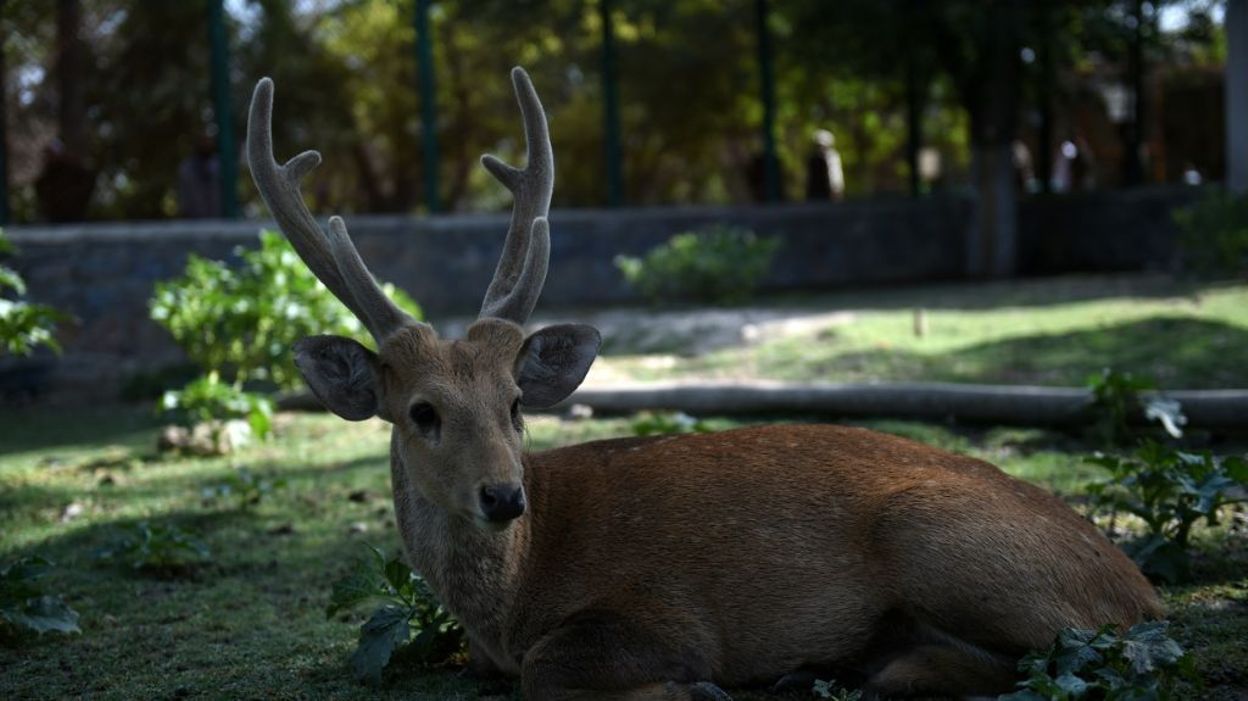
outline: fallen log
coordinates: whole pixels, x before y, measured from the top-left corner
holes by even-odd
[[[930,420],[1044,426],[1074,426],[1096,420],[1092,392],[1085,388],[947,383],[804,383],[757,380],[722,382],[659,382],[584,386],[552,411],[561,411],[574,404],[589,405],[598,414],[619,414],[647,410],[674,410],[701,416],[767,414],[780,414],[852,417],[891,417]],[[1140,393],[1145,400],[1157,394],[1178,401],[1188,419],[1187,427],[1216,428],[1248,428],[1248,389],[1182,390]],[[320,410],[319,402],[308,392],[279,398],[278,408],[293,410]],[[1141,413],[1135,420],[1144,421]]]

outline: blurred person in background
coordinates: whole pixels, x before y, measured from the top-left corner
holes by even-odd
[[[198,141],[194,152],[180,163],[178,169],[178,202],[179,216],[183,218],[215,218],[221,216],[219,181],[219,161],[217,156],[215,138],[210,134],[204,134]]]
[[[807,161],[807,179],[806,200],[813,201],[842,200],[844,194],[845,184],[841,156],[834,146],[835,138],[831,131],[820,129],[814,132],[812,149]]]
[[[86,219],[87,210],[95,185],[96,173],[85,165],[80,157],[68,150],[60,139],[53,139],[43,150],[43,167],[34,184],[39,209],[48,222],[59,223],[82,221]]]

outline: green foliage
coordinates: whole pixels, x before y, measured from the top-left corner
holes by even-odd
[[[357,679],[380,684],[382,672],[398,648],[403,647],[405,654],[424,664],[436,664],[462,651],[465,644],[464,632],[452,615],[439,604],[427,584],[396,556],[389,559],[378,549],[370,547],[371,555],[363,559],[350,574],[334,583],[330,603],[326,612],[327,617],[369,606],[377,607],[362,626],[358,646],[350,661]]]
[[[1126,550],[1148,575],[1169,582],[1181,581],[1188,576],[1190,565],[1188,550],[1191,530],[1200,520],[1215,526],[1221,507],[1243,500],[1233,498],[1229,493],[1233,486],[1248,484],[1248,460],[1232,456],[1220,458],[1207,453],[1185,452],[1148,440],[1129,458],[1096,453],[1089,461],[1108,470],[1111,476],[1107,481],[1092,486],[1089,490],[1096,505],[1132,514],[1142,520],[1148,529],[1144,535],[1127,545]]]
[[[45,346],[59,353],[61,349],[52,334],[56,324],[66,319],[65,315],[50,306],[33,304],[17,300],[0,297],[0,354],[5,352],[17,356],[29,355],[37,346]],[[0,293],[8,291],[18,298],[26,293],[26,286],[22,277],[13,269],[0,264]],[[0,256],[15,254],[15,248],[0,228]]]
[[[688,232],[675,235],[665,243],[649,251],[644,258],[617,256],[614,263],[630,284],[654,303],[664,303],[680,299],[719,304],[739,303],[749,299],[758,284],[768,271],[780,242],[773,238],[759,238],[752,231],[717,225],[703,232]]]
[[[267,383],[282,388],[295,388],[301,383],[289,348],[300,338],[317,334],[335,334],[366,340],[366,333],[359,321],[315,278],[280,232],[261,231],[259,249],[236,251],[242,263],[236,268],[197,256],[190,256],[183,277],[159,283],[149,304],[152,319],[166,328],[191,359],[206,372],[214,371],[237,387],[247,382]],[[422,318],[418,305],[405,294],[388,284],[383,286],[387,294],[416,318]]]
[[[260,394],[244,391],[233,385],[222,383],[217,373],[213,371],[191,382],[181,390],[166,391],[162,397],[159,406],[160,411],[187,427],[233,419],[246,419],[253,435],[262,439],[271,434],[272,404],[268,398]],[[218,430],[227,430],[223,426]]]
[[[1186,266],[1196,273],[1208,275],[1237,275],[1248,272],[1248,196],[1238,196],[1222,190],[1215,190],[1198,203],[1175,211],[1173,217],[1180,230],[1179,240]]]
[[[1100,374],[1089,377],[1085,384],[1093,393],[1093,407],[1098,418],[1091,431],[1104,445],[1116,445],[1122,443],[1130,434],[1129,417],[1138,408],[1140,401],[1139,395],[1141,391],[1155,388],[1153,382],[1145,378],[1139,378],[1128,372],[1123,372],[1107,367]]]
[[[286,481],[256,474],[244,467],[239,467],[231,472],[224,481],[204,488],[202,492],[203,499],[208,502],[232,499],[238,509],[246,509],[257,505],[274,492],[286,487]]]
[[[1104,445],[1111,446],[1125,444],[1132,435],[1130,418],[1142,410],[1146,419],[1158,421],[1168,435],[1174,438],[1182,437],[1182,427],[1188,422],[1178,402],[1155,394],[1145,398],[1140,393],[1156,388],[1152,380],[1108,367],[1087,379],[1086,385],[1093,393],[1093,409],[1096,419],[1089,432],[1094,439]]]
[[[1176,697],[1181,689],[1188,689],[1197,683],[1193,659],[1166,633],[1167,623],[1163,621],[1139,623],[1120,635],[1112,624],[1097,631],[1070,628],[1060,632],[1055,642],[1048,649],[1028,655],[1020,662],[1019,670],[1028,676],[1019,684],[1020,690],[1000,697],[1000,701],[1072,701],[1084,699],[1091,701],[1165,701]]]
[[[646,412],[638,413],[631,422],[631,429],[636,436],[644,436],[689,433],[705,433],[713,431],[706,423],[682,412]]]
[[[831,701],[861,701],[864,693],[860,690],[851,690],[843,687],[834,680],[815,680],[811,691],[814,697]]]
[[[152,524],[145,520],[136,524],[132,530],[119,536],[113,543],[97,552],[97,556],[102,560],[124,564],[134,569],[160,575],[172,575],[186,572],[194,566],[208,562],[212,557],[208,547],[194,535],[170,524]]]
[[[63,633],[81,633],[78,623],[79,614],[67,605],[60,596],[46,595],[35,581],[43,576],[51,565],[50,561],[40,556],[29,556],[0,566],[0,629],[8,628],[33,632],[40,634],[51,631]]]

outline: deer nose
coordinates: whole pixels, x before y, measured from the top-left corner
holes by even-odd
[[[518,484],[499,484],[482,486],[480,490],[479,499],[482,513],[489,522],[502,523],[516,518],[524,513],[526,506],[523,486]]]

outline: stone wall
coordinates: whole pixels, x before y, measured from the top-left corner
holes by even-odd
[[[818,289],[956,279],[962,275],[971,205],[965,198],[932,198],[758,207],[682,207],[610,210],[558,210],[552,213],[552,254],[550,272],[540,309],[626,304],[638,301],[612,263],[617,254],[640,255],[675,233],[717,223],[739,225],[783,242],[763,291]],[[124,379],[181,361],[180,353],[164,331],[147,319],[147,302],[155,282],[180,274],[189,253],[228,259],[236,247],[254,245],[257,230],[268,222],[174,221],[46,227],[11,227],[8,232],[21,251],[15,265],[28,281],[32,298],[70,312],[77,318],[61,332],[65,355],[0,360],[0,402],[29,397],[77,402],[115,399]],[[1160,189],[1067,198],[1025,200],[1020,215],[1021,269],[1026,273],[1157,268],[1173,257],[1174,234],[1168,209],[1193,197],[1193,190]],[[363,257],[380,278],[394,282],[412,294],[433,318],[474,312],[494,269],[508,221],[501,214],[426,217],[351,216],[347,223]]]

